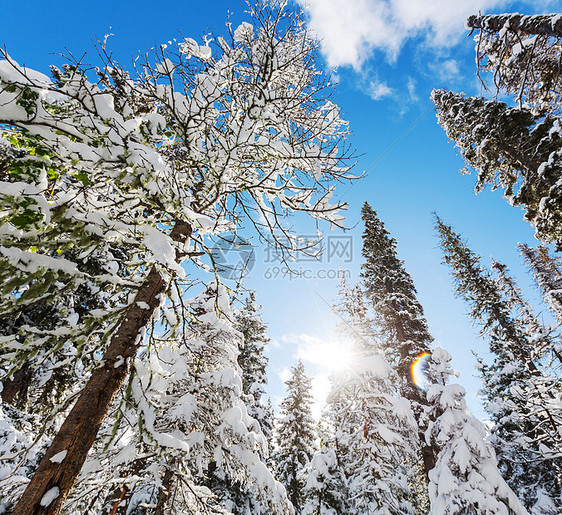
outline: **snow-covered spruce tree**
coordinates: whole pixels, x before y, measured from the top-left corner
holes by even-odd
[[[537,111],[562,113],[562,76],[560,66],[560,46],[562,39],[562,18],[557,14],[527,16],[515,13],[509,14],[471,16],[467,21],[468,28],[479,30],[475,38],[479,71],[489,72],[493,73],[495,85],[499,89],[513,94],[520,105],[524,103]]]
[[[560,324],[562,324],[562,264],[561,259],[550,255],[546,247],[539,247],[534,249],[524,244],[520,244],[519,249],[521,253],[534,275],[535,282],[542,293],[545,302],[552,312]]]
[[[345,475],[344,494],[344,508],[340,513],[369,514],[414,514],[414,501],[410,487],[414,479],[413,465],[419,446],[416,423],[408,401],[397,395],[395,383],[397,379],[389,366],[379,355],[361,356],[355,370],[337,378],[328,400],[325,417],[333,434],[330,440],[339,466]]]
[[[423,434],[426,424],[423,407],[427,405],[427,400],[424,392],[414,384],[412,373],[412,365],[420,355],[429,351],[429,346],[433,339],[429,332],[428,326],[423,314],[423,309],[417,298],[417,293],[411,277],[406,270],[403,261],[398,258],[396,240],[390,236],[383,223],[369,204],[365,203],[362,210],[362,217],[365,225],[362,254],[365,260],[361,268],[361,276],[367,302],[372,311],[373,321],[378,329],[383,353],[389,363],[397,372],[402,382],[401,391],[402,395],[411,402],[420,430],[420,442],[424,442]],[[421,449],[426,477],[435,464],[436,450],[424,444]]]
[[[559,118],[554,115],[539,116],[524,108],[509,107],[504,103],[441,90],[433,90],[432,99],[436,106],[438,121],[446,132],[448,137],[455,142],[468,166],[477,171],[476,192],[482,191],[487,184],[493,189],[501,188],[509,202],[525,209],[525,219],[535,226],[537,237],[545,241],[562,245],[562,185],[559,180],[562,163],[562,135]],[[469,167],[463,171],[469,173]]]
[[[303,515],[337,515],[346,513],[345,507],[347,502],[345,484],[346,486],[345,474],[337,456],[333,440],[327,433],[321,440],[321,447],[313,456],[306,470],[306,483],[304,489],[305,504],[302,511]]]
[[[188,302],[192,310],[192,321],[181,339],[160,339],[153,334],[145,351],[146,356],[139,356],[113,427],[106,426],[106,434],[96,446],[97,453],[90,454],[79,480],[79,487],[73,490],[65,508],[71,512],[86,512],[95,508],[103,513],[143,513],[142,505],[155,507],[154,514],[215,513],[290,513],[291,509],[282,486],[273,479],[262,459],[268,445],[257,421],[249,416],[241,394],[243,387],[237,358],[242,336],[227,319],[233,316],[228,310],[229,299],[224,289],[211,282],[204,292]],[[223,479],[222,486],[230,489],[227,496],[213,495],[208,488],[209,462],[214,476]],[[251,503],[247,511],[237,504],[247,500],[251,492]],[[217,315],[217,301],[223,310]]]
[[[466,410],[465,391],[459,384],[447,384],[449,379],[454,373],[450,366],[451,355],[446,351],[437,347],[428,359],[426,373],[429,379],[428,395],[433,411],[432,421],[427,431],[427,439],[436,441],[436,446],[440,449],[435,467],[430,473],[429,495],[431,504],[430,515],[457,515],[461,514],[498,515],[519,514],[523,515],[528,513],[501,475],[497,467],[495,454],[487,440],[487,433],[482,423]]]
[[[287,394],[281,404],[280,415],[276,425],[276,438],[277,446],[272,456],[277,479],[285,486],[288,496],[297,514],[302,513],[305,501],[306,470],[316,449],[316,436],[315,423],[311,413],[312,398],[311,389],[311,379],[306,376],[303,363],[300,359],[297,364],[291,368],[291,377],[285,382]]]
[[[254,292],[250,292],[242,308],[236,312],[234,328],[242,335],[239,339],[240,348],[237,360],[241,373],[243,399],[248,413],[259,425],[260,429],[264,436],[264,444],[258,451],[262,460],[266,462],[269,455],[269,450],[273,437],[274,414],[271,404],[263,399],[267,377],[266,370],[268,359],[264,353],[265,347],[269,341],[267,334],[267,327],[262,320],[256,302]],[[208,477],[205,483],[217,496],[223,506],[235,515],[255,515],[271,513],[271,509],[269,505],[263,502],[262,495],[252,490],[252,485],[245,484],[238,479],[234,480],[212,462],[209,468]]]
[[[271,441],[273,434],[273,415],[271,404],[263,399],[267,382],[267,371],[268,359],[265,355],[265,348],[269,341],[267,334],[267,326],[263,321],[259,312],[260,307],[256,305],[255,294],[250,292],[243,307],[236,313],[234,326],[242,335],[241,347],[238,362],[242,372],[242,380],[244,399],[250,416],[258,422],[267,440]]]
[[[0,123],[11,128],[3,132],[0,252],[4,272],[2,308],[38,302],[43,292],[53,285],[87,283],[106,291],[115,286],[119,295],[109,311],[93,312],[77,323],[68,337],[25,330],[26,334],[2,343],[13,350],[7,380],[28,362],[39,347],[56,350],[97,333],[93,346],[82,345],[77,353],[67,352],[69,360],[84,352],[99,359],[13,513],[57,512],[72,486],[115,396],[128,375],[130,365],[142,342],[142,336],[158,305],[168,303],[181,313],[181,305],[171,294],[186,273],[182,263],[197,264],[197,255],[208,252],[208,236],[234,229],[245,214],[260,234],[279,243],[285,240],[270,230],[286,231],[279,218],[291,212],[303,212],[340,224],[339,205],[330,204],[335,182],[348,177],[342,145],[348,129],[338,116],[338,108],[328,100],[325,80],[314,64],[316,47],[298,16],[287,11],[284,3],[269,2],[250,9],[251,20],[224,37],[216,36],[211,46],[188,39],[160,46],[138,63],[133,77],[101,50],[102,66],[89,71],[79,62],[72,62],[62,70],[53,69],[54,79],[19,65],[5,52],[0,65]],[[76,258],[100,253],[107,267],[94,272],[79,269],[78,264],[58,251],[74,248]],[[60,492],[47,508],[38,508],[45,493]],[[63,463],[50,461],[63,450],[68,452]],[[286,234],[293,251],[298,241]],[[22,291],[32,292],[22,299]]]
[[[340,291],[340,302],[336,309],[342,320],[340,334],[351,346],[349,351],[354,356],[348,369],[332,375],[332,389],[324,416],[325,423],[330,432],[326,441],[334,452],[339,470],[343,471],[344,481],[342,513],[414,513],[414,506],[421,504],[419,499],[414,498],[415,464],[420,449],[417,426],[408,401],[400,396],[400,380],[381,356],[381,346],[369,317],[362,289],[359,285],[349,290],[344,282]]]
[[[402,261],[397,257],[397,242],[390,235],[372,207],[366,201],[361,211],[364,224],[362,255],[365,261],[361,267],[361,276],[367,302],[372,308],[373,320],[380,332],[386,356],[402,378],[410,384],[414,384],[410,366],[420,355],[429,350],[429,345],[433,339],[429,332],[427,323],[423,316],[423,308],[417,299],[415,286]]]
[[[534,313],[530,304],[525,300],[521,291],[514,280],[509,274],[506,265],[493,260],[491,267],[497,274],[498,278],[498,282],[504,292],[506,299],[514,317],[520,322],[522,328],[528,336],[533,341],[532,354],[533,360],[539,362],[545,358],[551,362],[555,357],[561,365],[562,363],[562,355],[560,351],[559,336],[557,333],[556,328],[551,325],[547,326],[542,323]],[[522,248],[522,244],[518,246]]]
[[[502,475],[528,509],[537,513],[555,513],[559,511],[562,500],[562,464],[559,432],[562,425],[562,412],[558,400],[561,391],[559,378],[545,374],[533,361],[534,337],[526,332],[523,323],[512,317],[509,303],[504,297],[499,283],[480,264],[480,258],[472,252],[452,229],[437,218],[436,226],[440,236],[445,261],[451,268],[457,294],[469,304],[471,318],[481,326],[481,333],[488,341],[494,360],[491,365],[479,362],[483,383],[483,395],[493,424],[491,438]]]

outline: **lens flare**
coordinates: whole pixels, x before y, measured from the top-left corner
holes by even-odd
[[[432,355],[429,353],[424,353],[417,358],[417,359],[411,366],[413,380],[417,387],[426,392],[428,385],[428,380],[425,372],[429,358]]]

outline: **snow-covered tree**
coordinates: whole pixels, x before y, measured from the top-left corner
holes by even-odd
[[[303,515],[337,515],[346,513],[345,507],[347,502],[345,474],[340,464],[335,450],[332,446],[333,442],[329,439],[323,439],[320,449],[314,455],[306,471],[305,497],[306,502],[302,511]]]
[[[439,450],[436,466],[429,474],[429,494],[431,505],[430,515],[475,514],[483,515],[518,514],[524,515],[528,513],[501,475],[497,467],[495,454],[487,440],[487,432],[483,424],[466,410],[465,391],[459,384],[447,384],[450,376],[455,374],[450,365],[451,355],[446,351],[437,347],[428,359],[426,373],[429,379],[428,396],[432,406],[433,416],[426,435],[429,440],[434,440]]]
[[[369,514],[414,513],[412,494],[410,487],[414,477],[412,464],[419,449],[416,424],[408,401],[397,394],[394,373],[382,357],[375,355],[363,355],[359,360],[360,364],[343,376],[338,376],[328,400],[325,417],[333,434],[330,441],[339,465],[345,474],[345,501],[343,513]]]
[[[468,28],[479,30],[475,38],[479,70],[493,73],[495,84],[497,88],[513,94],[518,102],[530,105],[537,111],[560,112],[562,108],[562,77],[560,73],[560,43],[562,39],[562,19],[559,14],[536,15],[529,16],[515,13],[509,14],[471,16],[467,21]]]
[[[536,283],[543,295],[544,300],[560,324],[562,324],[562,264],[561,259],[550,255],[546,247],[539,247],[534,249],[524,244],[520,244],[519,249],[525,260],[531,269]]]
[[[385,352],[399,374],[406,381],[412,384],[411,365],[420,355],[429,350],[429,345],[433,339],[429,332],[426,320],[423,316],[423,309],[417,298],[417,293],[411,277],[405,269],[403,261],[398,258],[396,240],[390,236],[383,223],[369,204],[365,203],[362,209],[362,217],[365,225],[362,254],[365,261],[361,267],[361,277],[365,292],[365,297],[372,310],[374,322],[381,335]]]
[[[562,136],[559,117],[551,115],[541,116],[533,114],[530,109],[508,106],[502,102],[463,95],[441,90],[434,90],[431,97],[437,108],[438,122],[458,147],[468,166],[464,171],[469,173],[469,167],[477,171],[476,192],[482,191],[487,184],[493,189],[501,188],[509,202],[525,209],[525,219],[534,225],[538,237],[544,241],[562,243],[562,186],[559,182],[562,159]]]
[[[292,503],[297,514],[302,513],[305,503],[306,470],[314,454],[316,447],[316,437],[315,424],[311,411],[312,401],[311,386],[311,379],[306,376],[303,363],[299,360],[297,364],[291,368],[291,377],[285,382],[287,393],[281,404],[280,418],[277,422],[277,446],[272,458],[275,468],[277,479],[285,485],[288,497]]]
[[[429,346],[433,339],[429,332],[428,326],[423,314],[423,309],[417,298],[417,293],[411,277],[405,268],[404,262],[398,258],[396,241],[389,233],[370,205],[365,203],[362,210],[362,217],[365,225],[362,254],[365,260],[361,269],[361,275],[366,301],[372,311],[373,321],[378,331],[383,353],[402,381],[401,390],[402,395],[411,402],[420,430],[419,442],[424,442],[423,434],[426,423],[424,412],[427,400],[423,391],[415,385],[412,373],[412,364],[423,354],[429,352]],[[425,475],[434,467],[437,450],[423,444],[421,449]]]
[[[540,239],[562,245],[562,186],[559,182],[562,159],[562,134],[560,128],[560,116],[562,112],[562,81],[560,71],[560,45],[562,34],[562,24],[559,14],[528,16],[517,14],[472,16],[467,20],[468,27],[479,32],[475,35],[478,71],[493,73],[494,82],[499,91],[514,94],[518,107],[510,107],[502,102],[466,96],[440,90],[433,91],[432,98],[437,108],[439,123],[460,150],[468,165],[477,171],[476,192],[488,184],[493,188],[502,188],[509,202],[524,207],[526,220],[533,224]]]
[[[348,368],[332,376],[332,389],[324,415],[324,420],[330,433],[325,442],[335,454],[337,467],[334,471],[336,477],[339,469],[344,474],[343,505],[341,513],[412,513],[419,500],[414,497],[415,467],[420,448],[417,426],[408,400],[400,396],[400,380],[382,357],[383,349],[367,307],[365,295],[360,285],[350,289],[343,282],[336,310],[342,321],[339,332],[342,338],[349,343],[352,357]]]
[[[524,324],[512,316],[508,300],[503,296],[501,286],[480,263],[480,258],[472,252],[452,229],[437,218],[436,226],[440,235],[445,261],[451,268],[457,294],[468,302],[470,309],[470,315],[481,327],[481,333],[488,341],[494,360],[491,365],[479,362],[484,388],[485,405],[493,423],[491,441],[494,446],[502,475],[528,509],[537,513],[553,513],[560,509],[562,486],[562,465],[559,432],[562,427],[562,411],[558,400],[561,391],[559,378],[544,373],[533,360],[535,337],[526,332]]]
[[[491,267],[498,274],[498,282],[504,292],[507,301],[512,311],[514,317],[520,322],[521,326],[533,343],[532,348],[533,356],[533,360],[540,360],[546,357],[552,362],[552,358],[556,358],[559,364],[562,364],[562,356],[559,349],[558,335],[555,327],[551,325],[547,326],[541,322],[534,312],[530,304],[525,300],[521,291],[514,280],[509,274],[506,265],[493,260]],[[518,247],[522,248],[523,244]]]
[[[255,299],[255,294],[250,292],[242,308],[236,312],[234,326],[241,336],[238,340],[240,348],[237,360],[241,374],[243,399],[248,413],[259,425],[260,429],[264,436],[266,445],[258,449],[262,461],[267,462],[273,435],[274,415],[270,401],[266,401],[262,398],[267,380],[266,370],[268,359],[264,353],[265,347],[269,341],[267,334],[267,327],[262,320]],[[239,480],[234,480],[217,467],[215,463],[211,463],[205,483],[217,496],[221,503],[233,514],[255,515],[271,513],[269,504],[264,502],[259,492],[254,492],[251,485]]]
[[[299,241],[286,231],[285,214],[302,211],[340,225],[339,204],[330,204],[335,182],[349,178],[342,142],[348,132],[336,106],[328,100],[325,80],[315,65],[316,42],[309,37],[299,16],[288,11],[283,1],[249,6],[251,20],[203,45],[190,38],[159,46],[139,61],[135,73],[130,75],[101,47],[101,65],[91,70],[73,60],[61,70],[52,68],[53,79],[17,63],[4,51],[0,62],[1,186],[0,252],[3,294],[0,309],[13,313],[48,299],[58,287],[74,292],[81,285],[104,293],[111,305],[87,311],[82,317],[70,309],[61,311],[61,324],[52,330],[26,326],[2,338],[4,380],[10,380],[24,367],[52,367],[48,360],[76,364],[85,356],[91,356],[80,395],[70,391],[57,408],[65,410],[76,398],[14,512],[22,515],[34,512],[48,492],[50,513],[59,510],[78,474],[102,424],[143,342],[143,335],[160,305],[164,325],[176,331],[189,310],[180,303],[187,269],[213,261],[208,237],[237,229],[243,216],[263,238],[296,251]],[[79,264],[89,256],[96,256],[102,265],[91,271]],[[67,451],[62,463],[50,459]]]
[[[267,374],[266,369],[269,361],[265,354],[265,348],[269,341],[267,334],[267,328],[259,313],[260,306],[256,306],[255,295],[252,291],[246,299],[244,306],[236,314],[235,328],[242,334],[241,348],[238,360],[242,373],[242,381],[244,397],[249,413],[259,424],[268,441],[270,441],[273,433],[273,415],[271,404],[263,398],[267,381]]]
[[[134,373],[127,388],[127,394],[116,415],[116,420],[98,446],[99,452],[90,457],[66,507],[77,512],[85,511],[85,506],[123,506],[123,512],[131,513],[142,504],[161,505],[165,513],[185,513],[188,508],[202,514],[211,505],[231,513],[287,513],[291,511],[284,489],[271,475],[262,459],[267,447],[267,441],[257,421],[249,416],[242,395],[242,376],[237,360],[241,336],[229,320],[228,299],[224,288],[209,283],[205,291],[189,302],[193,311],[193,321],[183,339],[159,341],[158,337],[153,337],[143,356],[136,359]],[[222,479],[221,486],[231,489],[222,493],[212,482],[204,481],[210,476]],[[251,504],[245,512],[240,504],[247,502],[251,492]],[[217,302],[224,308],[219,315],[215,312]]]

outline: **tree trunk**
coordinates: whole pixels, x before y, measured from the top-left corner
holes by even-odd
[[[3,388],[1,394],[2,402],[9,404],[14,405],[17,396],[21,401],[27,395],[27,391],[31,382],[32,373],[30,368],[27,364],[13,374],[13,377],[3,382]]]
[[[421,446],[421,456],[423,464],[423,469],[425,480],[429,482],[429,472],[435,467],[437,458],[438,450],[434,446],[426,444],[425,436],[425,432],[427,428],[427,424],[423,423],[424,419],[424,412],[429,403],[425,394],[412,382],[408,382],[405,387],[403,392],[403,396],[410,401],[413,409],[415,418],[419,428],[418,434]]]
[[[59,512],[83,465],[91,446],[116,394],[128,375],[131,360],[135,355],[142,342],[141,331],[147,325],[159,303],[158,295],[164,291],[163,276],[153,267],[139,289],[132,304],[128,308],[124,318],[104,354],[103,365],[94,370],[75,404],[51,444],[27,487],[11,515],[24,515],[55,514]],[[176,241],[184,241],[191,233],[191,227],[185,222],[176,222],[170,236]],[[47,493],[53,494],[58,488],[58,495],[45,507],[41,501]],[[68,452],[61,463],[51,461],[52,457],[64,451]]]
[[[162,482],[162,486],[159,492],[157,503],[154,513],[154,515],[164,515],[166,506],[169,504],[170,497],[172,486],[172,482],[174,475],[173,471],[171,469],[174,463],[167,465]]]

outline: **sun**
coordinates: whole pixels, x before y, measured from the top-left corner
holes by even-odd
[[[334,341],[323,342],[315,347],[314,351],[315,357],[314,361],[324,370],[333,373],[339,373],[348,369],[352,366],[353,358],[353,351],[351,345],[345,342],[338,340],[332,340]]]
[[[326,358],[327,368],[330,368],[334,372],[341,372],[351,367],[353,360],[353,353],[350,345],[340,341],[334,341],[329,344],[326,349]]]

